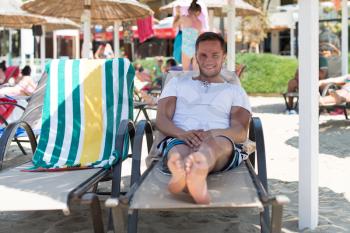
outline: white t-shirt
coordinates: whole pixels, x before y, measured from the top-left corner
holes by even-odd
[[[165,86],[160,97],[160,99],[172,96],[177,96],[175,113],[173,119],[173,123],[178,127],[184,130],[194,130],[201,129],[205,130],[216,129],[225,129],[230,127],[230,112],[232,106],[239,106],[251,112],[251,109],[247,94],[240,85],[227,83],[211,83],[207,86],[203,85],[203,82],[197,80],[193,80],[192,76],[186,76],[184,77],[172,78]]]

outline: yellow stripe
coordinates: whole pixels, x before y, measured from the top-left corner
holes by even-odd
[[[98,160],[100,151],[103,144],[101,142],[103,134],[102,129],[103,131],[102,98],[102,72],[104,60],[82,60],[83,65],[84,69],[82,69],[86,78],[83,84],[84,88],[84,106],[85,126],[84,139],[81,157],[80,161],[82,165],[89,163],[94,162]]]

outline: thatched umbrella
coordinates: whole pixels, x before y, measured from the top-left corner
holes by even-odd
[[[46,22],[44,18],[43,17],[30,14],[24,11],[20,8],[21,4],[22,3],[18,0],[1,0],[0,3],[0,27],[9,28],[21,28],[26,27],[26,25],[38,24],[41,23]],[[11,66],[12,43],[11,32],[9,35],[9,63]]]
[[[34,24],[39,24],[45,22],[46,22],[44,18],[40,16],[34,15],[24,11],[21,8],[21,1],[17,0],[1,0],[0,3],[0,25],[1,27],[10,28],[23,28],[23,25]]]
[[[240,16],[253,15],[261,14],[260,10],[247,3],[242,0],[235,0],[236,15]],[[197,2],[202,2],[206,5],[209,10],[213,10],[215,11],[215,15],[219,15],[222,16],[226,14],[225,8],[229,5],[228,0],[220,0],[222,1],[214,0],[200,0]],[[191,2],[192,1],[186,0],[176,0],[166,5],[159,8],[160,11],[163,11],[168,13],[172,13],[174,7],[177,6],[189,6]]]
[[[24,4],[22,7],[26,11],[43,15],[68,18],[77,21],[83,20],[84,24],[84,32],[83,55],[84,57],[88,57],[91,50],[90,29],[91,22],[98,23],[109,21],[119,22],[120,21],[130,20],[145,17],[154,13],[147,5],[142,4],[135,0],[59,0],[61,1],[53,0],[33,0]],[[119,26],[116,22],[115,26]]]

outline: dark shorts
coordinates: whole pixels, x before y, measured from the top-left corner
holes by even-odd
[[[232,143],[233,151],[232,155],[230,159],[226,165],[220,171],[210,173],[213,174],[228,171],[239,166],[243,160],[247,158],[248,154],[243,150],[243,144],[234,144],[232,140],[225,136],[221,135],[217,137],[223,137],[230,141]],[[185,142],[177,138],[171,137],[166,137],[159,143],[157,147],[159,151],[162,158],[162,172],[167,174],[171,174],[167,166],[167,157],[168,153],[173,147],[177,145],[186,144]]]

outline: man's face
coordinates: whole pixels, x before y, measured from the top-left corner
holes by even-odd
[[[221,46],[219,41],[204,41],[199,43],[198,48],[196,52],[196,57],[200,72],[201,75],[208,78],[215,77],[220,73],[222,66],[226,56]]]

